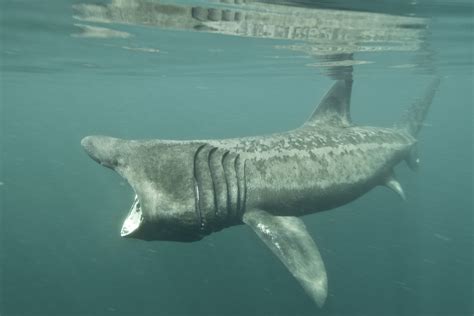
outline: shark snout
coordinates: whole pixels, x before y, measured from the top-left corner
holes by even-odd
[[[118,152],[117,147],[120,140],[119,139],[105,136],[87,136],[81,140],[81,144],[84,149],[89,156],[94,160],[100,164],[106,167],[114,169],[118,163]]]

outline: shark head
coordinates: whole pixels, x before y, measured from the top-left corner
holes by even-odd
[[[100,164],[115,171],[127,180],[135,194],[129,213],[122,226],[121,236],[146,240],[195,241],[203,237],[195,207],[194,179],[192,171],[188,164],[192,163],[194,151],[192,146],[187,147],[175,142],[147,141],[131,141],[103,136],[87,136],[81,142],[82,146],[90,157]]]

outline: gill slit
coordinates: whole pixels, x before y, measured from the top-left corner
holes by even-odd
[[[241,178],[239,175],[239,170],[240,154],[237,154],[237,155],[234,161],[234,167],[236,176],[237,186],[237,199],[236,214],[239,214],[241,205],[241,193],[242,195],[241,188]]]
[[[212,155],[216,152],[218,148],[216,146],[209,151],[208,158],[208,167],[210,172],[212,183],[213,194],[214,206],[215,214],[217,217],[218,213],[218,204],[217,199],[216,182],[215,180],[216,176],[215,172],[211,166],[211,160]]]
[[[193,164],[194,188],[195,186],[195,208],[198,221],[198,222],[200,226],[200,230],[204,230],[205,223],[204,223],[200,206],[200,194],[199,183],[197,177],[197,159],[198,155],[202,149],[207,145],[205,144],[199,146],[194,155]]]
[[[221,161],[222,167],[223,167],[224,175],[226,186],[226,191],[227,197],[226,202],[227,216],[229,217],[231,213],[230,189],[229,178],[226,172],[225,164],[225,160],[228,155],[231,152],[227,151],[223,154]]]
[[[245,212],[247,200],[247,160],[245,159],[244,158],[243,175],[244,187],[242,212],[241,213],[241,218]]]

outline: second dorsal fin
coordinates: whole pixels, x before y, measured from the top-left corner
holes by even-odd
[[[340,80],[334,83],[330,90],[326,94],[305,124],[305,126],[309,126],[323,124],[329,124],[343,126],[347,126],[351,125],[350,110],[350,103],[352,87],[352,82],[351,78],[346,80]]]

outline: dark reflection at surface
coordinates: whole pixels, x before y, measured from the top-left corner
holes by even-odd
[[[277,3],[236,0],[207,1],[198,5],[169,3],[146,0],[113,0],[107,4],[82,4],[74,5],[74,18],[82,22],[75,24],[81,29],[75,36],[92,37],[127,37],[128,34],[112,29],[114,24],[142,25],[169,29],[197,31],[235,36],[283,40],[282,44],[275,45],[275,49],[284,49],[302,53],[315,59],[307,65],[318,68],[335,79],[352,77],[353,66],[373,63],[367,53],[392,51],[405,52],[424,52],[430,54],[426,44],[427,20],[423,18],[374,12],[358,11],[351,11],[346,8],[340,10],[341,4],[333,3],[337,9],[329,9],[328,3],[319,3],[279,1]],[[84,23],[102,23],[100,27]],[[364,58],[360,59],[356,53],[364,53]]]

